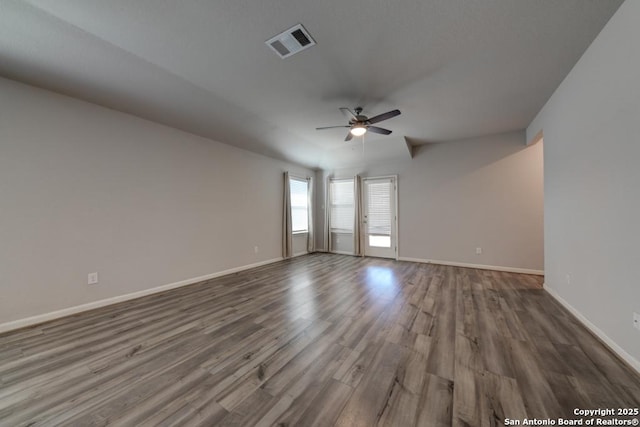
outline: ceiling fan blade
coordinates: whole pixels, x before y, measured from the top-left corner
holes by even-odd
[[[337,126],[319,127],[315,129],[317,130],[331,129],[336,128],[348,128],[351,126],[346,125],[344,126]]]
[[[392,118],[401,114],[401,112],[400,111],[396,109],[373,117],[367,120],[368,125],[369,124],[373,124]]]
[[[392,133],[392,131],[390,130],[374,126],[369,126],[367,127],[368,131],[379,134],[388,135]]]
[[[344,107],[341,107],[340,110],[349,120],[357,120],[356,114],[348,108]]]
[[[345,138],[344,142],[345,141],[350,141],[353,137],[352,133],[350,131]]]

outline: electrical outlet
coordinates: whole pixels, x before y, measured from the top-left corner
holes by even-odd
[[[571,284],[572,277],[571,273],[567,273],[569,274],[566,274],[566,282],[567,284]]]
[[[98,273],[96,272],[92,273],[89,273],[88,276],[88,284],[91,285],[98,284]]]
[[[635,328],[640,330],[640,314],[634,312],[633,315],[633,325]]]
[[[480,247],[476,247],[476,254],[478,255],[482,254],[482,248]]]
[[[257,254],[258,254],[259,250],[259,247],[258,246],[254,246],[254,253]]]

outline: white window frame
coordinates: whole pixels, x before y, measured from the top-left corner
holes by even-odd
[[[291,183],[292,181],[305,182],[307,189],[307,193],[305,199],[306,205],[306,209],[305,213],[308,220],[310,206],[309,199],[310,183],[310,179],[305,177],[295,176],[290,174],[289,177],[290,183],[289,181],[290,193],[291,193],[292,186]],[[307,234],[309,231],[309,225],[307,221],[307,228],[303,230],[295,230],[293,226],[293,213],[294,209],[298,207],[294,205],[293,197],[291,197],[292,225],[292,235],[301,234]]]
[[[355,185],[354,178],[333,178],[329,180],[329,219],[330,227],[329,232],[337,234],[354,234],[355,210],[355,194],[353,195],[354,197],[353,201],[351,205],[353,207],[354,215],[352,219],[352,224],[350,229],[334,228],[332,219],[331,214],[333,211],[334,201],[332,195],[333,193],[331,187],[332,184],[338,182],[350,182],[353,187]]]

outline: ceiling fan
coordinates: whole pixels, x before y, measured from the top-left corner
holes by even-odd
[[[349,141],[355,136],[359,136],[363,135],[368,131],[384,135],[389,135],[393,131],[371,125],[392,118],[401,114],[399,110],[394,110],[369,118],[361,114],[363,109],[360,107],[356,107],[354,112],[348,108],[341,107],[340,110],[349,120],[349,125],[339,126],[319,127],[315,130],[320,130],[338,128],[351,128],[344,141]]]

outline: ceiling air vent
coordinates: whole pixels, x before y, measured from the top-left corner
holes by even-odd
[[[310,47],[316,44],[304,27],[300,24],[299,24],[279,34],[265,42],[269,47],[283,59]]]

